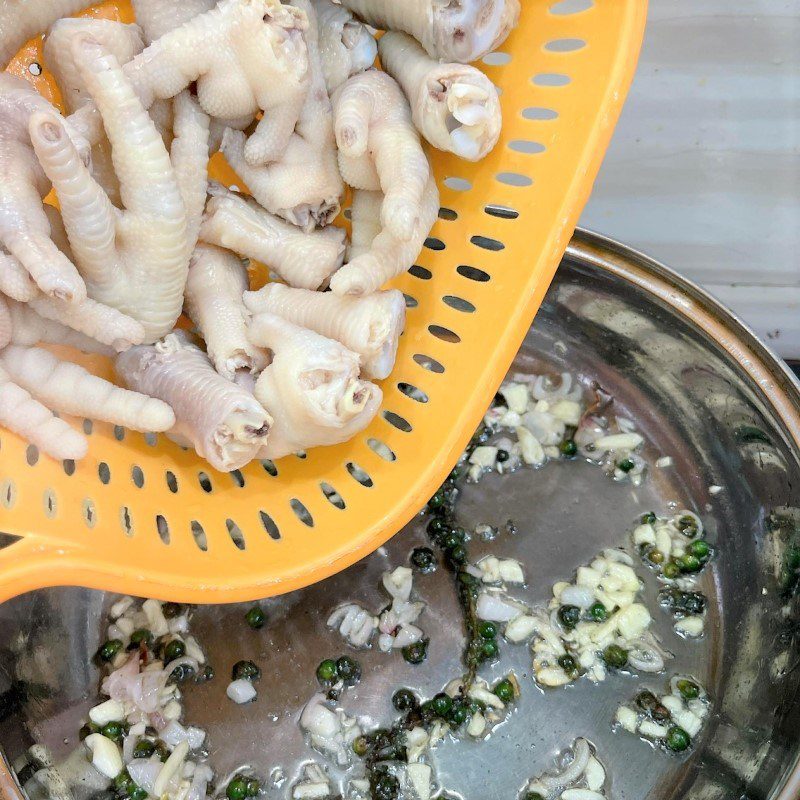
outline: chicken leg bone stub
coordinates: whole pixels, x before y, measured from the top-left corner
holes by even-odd
[[[404,32],[416,38],[431,57],[445,61],[467,63],[478,60],[501,45],[518,22],[520,11],[520,0],[451,0],[447,2],[439,0],[339,0],[343,5],[368,24],[380,29]]]
[[[280,0],[221,0],[218,5],[159,38],[124,66],[125,75],[146,109],[156,100],[172,98],[196,81],[197,96],[203,110],[212,117],[239,120],[244,116],[254,117],[259,110],[265,113],[246,143],[245,156],[250,164],[263,164],[275,159],[282,153],[297,124],[308,89],[308,56],[303,34],[309,24],[303,10],[281,4]],[[98,141],[103,127],[89,104],[77,110],[71,117],[73,125],[88,141]]]
[[[254,458],[267,441],[274,420],[249,392],[218,374],[208,357],[184,331],[176,331],[154,345],[134,347],[117,357],[116,370],[128,386],[162,400],[171,406],[176,415],[176,425],[166,434],[180,444],[189,444],[216,469],[226,471],[241,468]]]

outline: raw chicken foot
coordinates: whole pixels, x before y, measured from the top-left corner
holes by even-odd
[[[198,244],[191,259],[186,290],[186,311],[205,340],[207,352],[219,374],[232,381],[239,369],[259,373],[267,363],[265,355],[248,340],[247,333],[248,312],[243,302],[243,295],[249,287],[247,271],[239,258],[229,251],[207,244]]]
[[[275,423],[269,441],[259,456],[274,459],[315,446],[336,444],[348,440],[370,422],[377,412],[382,398],[382,392],[377,385],[359,379],[359,356],[339,343],[306,329],[301,328],[273,314],[261,314],[252,320],[249,330],[250,341],[273,352],[273,361],[261,374],[255,386],[255,396],[273,416]]]
[[[469,161],[477,161],[485,157],[497,143],[502,127],[502,116],[497,90],[488,78],[479,70],[471,66],[457,63],[443,64],[429,56],[416,40],[406,34],[390,32],[381,37],[379,51],[383,69],[398,81],[411,105],[413,121],[419,131],[436,148],[453,153]]]
[[[328,91],[330,94],[350,77],[371,67],[377,55],[377,45],[374,37],[364,24],[357,20],[350,11],[330,0],[311,0],[316,13],[321,61]]]
[[[292,288],[276,283],[270,283],[257,292],[244,292],[244,305],[254,314],[269,313],[274,314],[300,327],[307,328],[339,342],[362,357],[362,375],[379,380],[388,377],[393,368],[399,339],[405,323],[405,301],[402,293],[396,290],[379,292],[362,297],[342,297],[329,292],[324,293]]]
[[[385,196],[381,212],[382,225],[400,240],[410,240],[418,228],[422,198],[431,173],[429,164],[420,144],[419,135],[413,124],[408,104],[398,84],[388,74],[375,70],[370,70],[349,79],[333,96],[334,122],[340,170],[345,182],[354,188],[372,191],[381,190]]]
[[[222,0],[215,7],[162,36],[125,66],[125,73],[146,109],[158,98],[165,99],[175,96],[195,81],[200,105],[210,116],[224,119],[253,118],[260,109],[264,115],[246,144],[245,157],[253,165],[265,164],[279,156],[293,132],[305,99],[308,81],[308,63],[306,47],[302,34],[309,24],[304,13],[277,0]],[[100,120],[88,105],[72,116],[73,125],[90,141],[96,141],[101,132]]]
[[[87,453],[88,441],[61,419],[54,416],[53,411],[106,421],[135,430],[148,431],[165,431],[174,425],[175,418],[169,406],[161,401],[121,388],[90,373],[78,365],[62,361],[48,351],[39,348],[10,345],[0,352],[0,423],[37,446],[40,450],[57,459],[79,459]]]
[[[333,292],[340,295],[365,295],[377,290],[388,281],[404,272],[414,264],[438,215],[439,197],[435,181],[431,176],[426,186],[420,209],[420,216],[413,237],[406,241],[399,240],[386,228],[381,229],[381,211],[382,197],[381,192],[354,191],[351,213],[353,232],[348,262],[332,277],[330,285]]]
[[[92,298],[113,307],[139,321],[145,327],[145,341],[154,341],[172,329],[181,311],[188,266],[187,215],[176,174],[158,131],[138,100],[117,61],[89,36],[74,40],[75,59],[88,90],[99,107],[109,139],[125,211],[118,211],[82,162],[61,121],[54,114],[40,113],[31,116],[29,127],[33,147],[58,196],[63,219],[72,250]]]
[[[380,29],[404,32],[416,38],[433,58],[464,63],[475,61],[498,47],[518,23],[520,11],[520,0],[338,0],[346,7],[368,24]]]
[[[294,226],[268,213],[255,203],[218,185],[213,185],[210,190],[211,197],[208,202],[200,236],[201,240],[230,250],[263,263],[291,285],[302,288],[316,289],[325,284],[343,261],[345,232],[340,228],[330,227],[310,233],[304,233]]]
[[[250,393],[218,374],[204,352],[182,331],[174,331],[155,345],[135,347],[119,356],[116,363],[117,372],[129,386],[170,403],[178,421],[168,435],[181,444],[188,443],[217,470],[226,471],[241,468],[251,460],[265,444],[273,421],[271,417]]]
[[[315,13],[309,0],[293,0],[293,5],[308,15],[309,25],[305,34],[309,61],[309,89],[296,127],[279,159],[265,166],[252,166],[248,163],[245,136],[241,131],[227,130],[223,136],[221,149],[231,166],[245,182],[253,195],[264,208],[298,226],[307,232],[331,222],[340,211],[340,199],[344,189],[337,163],[337,155],[333,129],[333,114],[325,83],[320,56]]]
[[[131,0],[137,22],[141,27],[148,45],[198,16],[212,9],[216,4],[216,0]]]
[[[75,267],[53,244],[49,222],[43,208],[42,199],[50,191],[50,185],[31,148],[28,130],[29,120],[37,113],[48,113],[54,117],[59,113],[24,80],[3,72],[0,76],[0,251],[14,255],[44,293],[68,301],[80,301],[86,297],[86,287]]]

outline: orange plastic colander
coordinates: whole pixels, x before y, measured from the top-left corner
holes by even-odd
[[[0,430],[0,530],[21,537],[0,551],[0,600],[46,586],[75,584],[181,602],[244,601],[300,588],[346,567],[384,543],[422,507],[454,464],[499,385],[538,308],[587,199],[634,72],[646,15],[646,0],[523,0],[522,22],[503,47],[480,65],[501,90],[505,129],[497,148],[486,160],[474,165],[431,150],[443,208],[416,266],[392,284],[407,295],[408,319],[392,377],[383,382],[384,406],[369,428],[350,442],[271,462],[254,462],[238,473],[220,474],[161,435],[142,435],[103,423],[72,421],[90,436],[89,456],[77,464],[51,461],[8,431]],[[40,41],[28,44],[9,67],[57,103],[58,91],[42,65]],[[102,4],[83,13],[132,22],[131,8],[126,2]],[[107,361],[87,358],[82,362],[107,378],[113,374]],[[230,182],[235,177],[216,156],[212,162],[214,177]]]

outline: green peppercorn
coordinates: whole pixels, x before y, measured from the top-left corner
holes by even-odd
[[[382,775],[375,783],[372,793],[374,800],[394,800],[398,797],[400,789],[399,779],[392,775],[387,773]]]
[[[415,708],[420,704],[414,692],[406,688],[401,688],[394,693],[392,697],[392,704],[397,711],[407,711]]]
[[[179,616],[185,610],[181,604],[170,602],[165,602],[162,606],[162,612],[165,618],[170,619]]]
[[[214,678],[215,672],[213,666],[206,664],[195,677],[195,681],[199,683],[208,681]]]
[[[635,466],[635,464],[633,460],[629,458],[626,458],[619,461],[616,465],[618,469],[627,474],[633,470]]]
[[[795,570],[800,569],[800,544],[795,544],[788,547],[785,556],[785,564],[788,570]]]
[[[337,677],[337,673],[336,662],[332,659],[325,659],[317,666],[316,674],[318,681],[323,685],[328,685],[334,683]]]
[[[195,675],[195,670],[193,666],[187,663],[182,663],[175,667],[171,672],[168,678],[168,682],[174,684],[182,684],[184,683]]]
[[[105,663],[112,661],[117,654],[123,649],[123,642],[118,639],[112,639],[105,642],[98,650],[96,656],[98,661]]]
[[[226,788],[226,795],[229,800],[244,800],[248,797],[247,784],[247,780],[244,776],[238,775],[231,779]]]
[[[576,678],[578,675],[578,668],[576,660],[570,655],[566,654],[559,657],[557,661],[558,664],[567,675],[572,679]]]
[[[101,734],[115,742],[120,742],[125,731],[125,725],[119,721],[110,721],[101,727]]]
[[[574,605],[563,605],[558,608],[557,616],[561,624],[565,630],[570,630],[574,629],[580,620],[581,616],[581,611],[579,607]]]
[[[173,639],[166,644],[164,648],[164,662],[167,664],[176,659],[184,656],[186,651],[185,643],[179,639]]]
[[[665,742],[667,747],[674,752],[681,752],[687,750],[691,743],[691,737],[684,729],[677,726],[671,726],[668,731]]]
[[[486,660],[494,658],[499,654],[499,648],[495,640],[483,640],[480,647],[480,653],[482,658]]]
[[[148,792],[143,788],[137,785],[135,785],[129,792],[128,796],[129,800],[147,800]]]
[[[457,727],[463,724],[467,719],[469,715],[467,707],[463,704],[459,703],[460,704],[455,704],[447,716],[448,721],[454,726]]]
[[[680,573],[680,567],[673,560],[664,565],[662,569],[662,573],[665,578],[672,579],[679,577]]]
[[[687,514],[680,517],[676,522],[676,526],[680,532],[689,538],[694,538],[698,532],[698,524],[696,519],[692,516]]]
[[[253,629],[259,629],[263,627],[266,621],[266,615],[260,606],[254,605],[245,613],[245,619],[248,625]]]
[[[135,649],[139,647],[143,644],[146,647],[150,648],[153,644],[153,633],[148,629],[143,628],[133,631],[130,636],[130,640],[129,649]]]
[[[248,797],[254,797],[258,795],[260,791],[260,785],[259,781],[251,777],[246,779],[246,793]]]
[[[643,524],[648,524],[652,525],[656,523],[657,519],[656,514],[652,512],[647,512],[641,516],[640,521]]]
[[[504,703],[511,703],[515,698],[516,694],[512,681],[506,678],[497,683],[492,690],[497,697]]]
[[[439,517],[435,517],[427,524],[427,532],[433,539],[438,541],[438,538],[449,533],[449,527],[443,519]]]
[[[708,543],[702,539],[698,539],[691,543],[688,548],[688,552],[693,556],[702,561],[706,560],[710,555],[711,549]]]
[[[415,643],[405,646],[401,650],[404,659],[409,663],[417,665],[422,663],[426,660],[429,640],[426,638]]]
[[[620,646],[613,644],[606,646],[603,652],[603,658],[607,666],[611,668],[622,668],[628,663],[628,652]]]
[[[653,692],[646,690],[642,690],[636,697],[635,701],[637,705],[640,708],[645,711],[650,711],[658,705],[658,699]]]
[[[443,507],[446,501],[445,496],[444,490],[440,488],[430,499],[428,502],[428,508],[432,510],[437,510]]]
[[[531,791],[526,793],[523,800],[546,800],[544,796],[540,793]]]
[[[572,458],[578,453],[578,447],[573,439],[566,439],[560,443],[559,449],[562,455],[567,458]]]
[[[352,748],[355,754],[362,758],[369,751],[369,741],[367,737],[362,735],[358,737],[353,741]]]
[[[435,556],[432,550],[427,547],[422,547],[413,549],[410,559],[413,566],[424,573],[429,573],[435,568],[436,562]]]
[[[451,697],[444,693],[439,693],[432,698],[431,706],[433,710],[439,717],[445,717],[453,707],[453,701]]]
[[[664,553],[659,550],[655,549],[651,549],[647,554],[647,559],[652,563],[657,565],[663,563],[665,559]]]
[[[244,679],[252,681],[261,678],[261,670],[255,663],[249,660],[240,660],[233,665],[232,672],[232,680]]]
[[[676,562],[681,572],[690,573],[699,571],[702,567],[701,561],[695,556],[690,553],[687,553],[677,559]]]
[[[118,794],[126,798],[135,785],[127,769],[124,769],[114,778],[113,783],[114,787]]]
[[[336,668],[339,678],[348,686],[353,686],[360,680],[362,672],[359,662],[347,656],[342,656],[336,662]]]
[[[133,754],[133,758],[149,758],[155,751],[155,743],[148,739],[140,739],[134,748]]]
[[[460,544],[447,551],[448,560],[455,565],[463,565],[467,559],[467,552],[465,547]]]
[[[700,691],[700,687],[695,683],[687,679],[682,679],[677,682],[677,687],[682,697],[686,700],[691,700],[699,697]]]
[[[608,617],[608,611],[604,604],[600,602],[596,602],[589,607],[589,615],[594,621],[601,622],[605,621]]]
[[[688,615],[695,615],[702,614],[705,609],[706,599],[702,593],[698,592],[685,592],[681,594],[678,606],[679,610]]]
[[[478,626],[478,632],[481,638],[489,640],[495,639],[498,633],[498,628],[495,622],[487,621],[481,621]]]
[[[452,529],[445,534],[443,534],[440,540],[442,547],[447,550],[451,550],[459,545],[463,544],[464,539],[458,536],[457,529]]]
[[[507,461],[510,457],[509,451],[502,449],[498,449],[496,456],[497,463],[503,463]]]

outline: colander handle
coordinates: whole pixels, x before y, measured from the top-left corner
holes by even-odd
[[[51,586],[70,584],[70,552],[62,548],[56,548],[46,540],[34,535],[24,536],[0,549],[0,603],[27,592]]]

